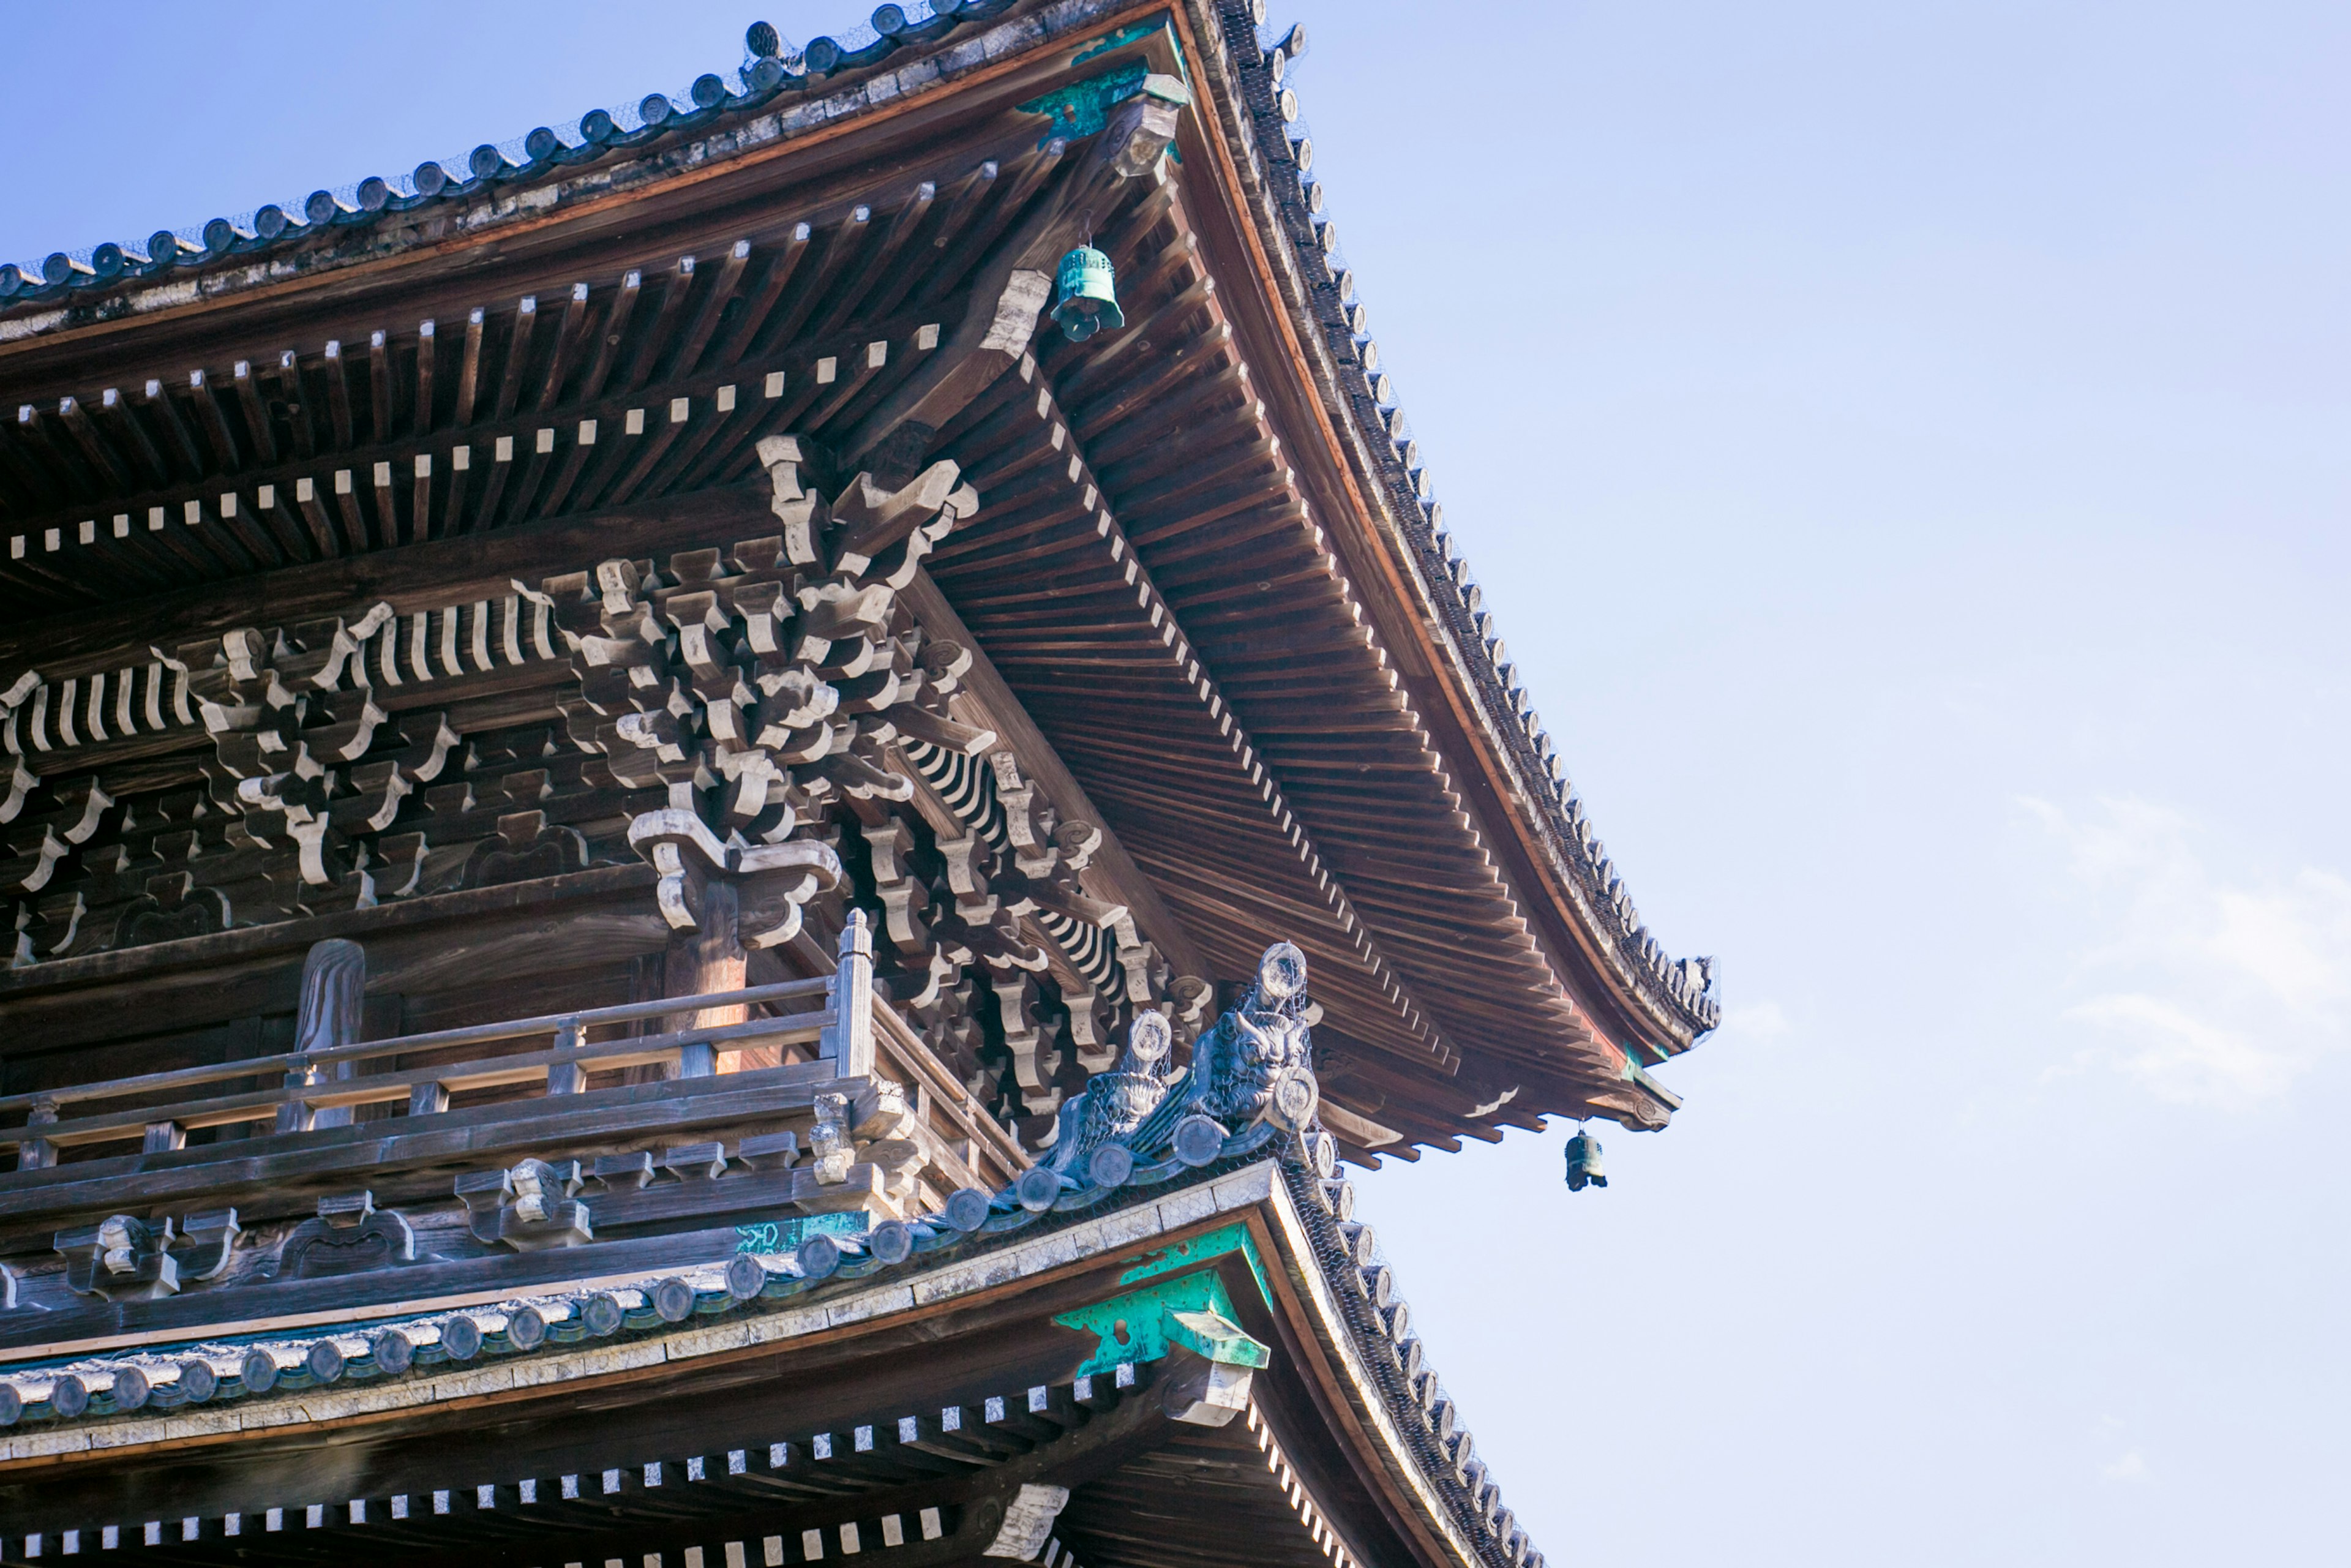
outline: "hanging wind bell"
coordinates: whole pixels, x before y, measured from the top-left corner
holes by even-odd
[[[1082,341],[1102,327],[1123,328],[1124,319],[1116,300],[1114,272],[1108,256],[1086,244],[1068,252],[1060,264],[1057,280],[1057,300],[1051,315],[1071,341]]]
[[[1608,1185],[1602,1161],[1602,1145],[1580,1124],[1578,1130],[1566,1145],[1566,1184],[1571,1191],[1579,1191],[1588,1186],[1604,1187]]]

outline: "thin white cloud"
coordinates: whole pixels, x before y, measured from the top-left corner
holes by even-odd
[[[2143,1456],[2138,1450],[2133,1449],[2114,1461],[2101,1468],[2101,1478],[2110,1481],[2142,1484],[2150,1479],[2147,1467]]]
[[[2296,1064],[2283,1052],[2266,1049],[2242,1034],[2210,1024],[2162,998],[2138,993],[2108,993],[2068,1009],[2065,1017],[2096,1026],[2120,1043],[2092,1054],[2112,1061],[2161,1097],[2184,1103],[2262,1098],[2284,1091],[2296,1074]]]
[[[1791,1032],[1793,1026],[1778,1002],[1766,999],[1725,1009],[1720,1027],[1723,1031],[1758,1040],[1778,1039]]]
[[[2176,811],[2137,800],[2106,800],[2086,816],[2031,799],[2022,802],[2062,848],[2072,889],[2088,900],[2098,929],[2078,956],[2085,994],[2064,1015],[2095,1037],[2074,1065],[2113,1068],[2163,1099],[2243,1108],[2278,1096],[2324,1056],[2351,1048],[2351,880],[2314,868],[2271,883],[2217,875],[2199,854],[2197,825]]]

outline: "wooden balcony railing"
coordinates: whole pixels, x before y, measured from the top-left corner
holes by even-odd
[[[423,1132],[468,1090],[505,1089],[515,1115],[544,1113],[554,1097],[589,1095],[590,1072],[658,1065],[669,1080],[709,1079],[719,1072],[721,1052],[763,1047],[813,1049],[814,1061],[787,1071],[796,1079],[877,1079],[900,1084],[937,1138],[972,1171],[1018,1169],[1027,1158],[875,991],[868,936],[861,921],[845,933],[835,974],[761,986],[565,1012],[276,1054],[0,1096],[0,1145],[16,1150],[16,1172],[47,1171],[70,1149],[138,1140],[146,1155],[181,1150],[193,1130],[243,1126],[251,1132],[214,1146],[231,1157],[254,1135],[319,1133],[353,1124],[364,1106],[398,1107],[371,1124],[387,1135]],[[658,1019],[770,1007],[768,1016],[651,1034],[591,1035]],[[542,1038],[552,1042],[539,1049],[499,1049]]]
[[[551,1095],[580,1092],[589,1071],[661,1064],[678,1079],[711,1076],[719,1047],[825,1043],[823,1055],[839,1059],[832,998],[836,977],[823,977],[729,991],[536,1017],[56,1088],[0,1098],[0,1113],[25,1112],[26,1124],[0,1130],[0,1144],[19,1148],[19,1170],[54,1166],[62,1148],[141,1137],[149,1152],[180,1147],[191,1129],[267,1122],[279,1133],[349,1123],[328,1113],[403,1101],[411,1116],[444,1112],[453,1094],[476,1089],[530,1084]],[[820,1007],[723,1026],[590,1041],[590,1028],[721,1008],[810,999]],[[371,1063],[551,1035],[555,1044],[543,1051],[480,1054],[391,1071],[367,1072]],[[214,1083],[281,1075],[276,1087],[224,1095],[176,1097]],[[841,1076],[863,1076],[871,1061],[870,1003],[863,1045],[837,1068]]]

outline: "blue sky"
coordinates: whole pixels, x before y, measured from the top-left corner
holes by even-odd
[[[1555,1128],[1368,1177],[1368,1209],[1447,1378],[1519,1513],[1553,1561],[1635,1565],[2305,1563],[2340,1560],[2351,1282],[2339,1128],[2351,1106],[2350,617],[2351,405],[2351,9],[2313,5],[1590,4],[1470,11],[1303,0],[1311,47],[1297,81],[1351,260],[1447,510],[1575,779],[1651,925],[1674,951],[1719,954],[1727,1027],[1663,1074],[1689,1102],[1663,1135],[1604,1132],[1613,1186],[1569,1196]],[[731,66],[753,8],[573,2],[562,15],[445,4],[110,7],[107,35],[52,7],[13,20],[0,84],[12,109],[0,256],[131,237],[412,165]],[[828,4],[764,13],[797,38],[856,20]]]

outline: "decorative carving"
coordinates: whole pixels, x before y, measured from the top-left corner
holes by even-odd
[[[815,455],[790,435],[768,435],[758,444],[781,533],[720,550],[681,551],[661,573],[649,562],[613,560],[544,585],[570,650],[581,696],[565,708],[575,743],[600,755],[624,786],[664,789],[669,802],[632,821],[629,842],[659,870],[658,905],[674,930],[697,934],[686,966],[705,980],[739,968],[743,950],[781,945],[799,934],[806,904],[842,883],[837,812],[880,813],[914,792],[898,747],[907,733],[976,750],[995,737],[957,722],[946,704],[969,654],[926,640],[896,598],[929,549],[978,507],[954,462],[938,462],[895,486],[860,472],[829,501],[811,481]],[[918,917],[908,902],[897,926]]]
[[[229,898],[218,889],[194,887],[192,874],[184,870],[149,878],[144,893],[126,905],[117,922],[114,946],[126,948],[228,930],[233,919]]]
[[[496,835],[476,844],[468,857],[460,878],[462,887],[481,887],[537,879],[585,869],[590,857],[586,839],[576,829],[549,823],[545,811],[535,810],[499,816]]]
[[[158,1228],[134,1217],[116,1215],[93,1227],[56,1234],[54,1249],[67,1259],[66,1279],[68,1287],[78,1293],[115,1301],[152,1300],[176,1293],[180,1287],[179,1265],[170,1253],[173,1229],[168,1218]]]
[[[672,808],[642,814],[630,824],[630,842],[662,873],[656,896],[665,921],[678,930],[696,930],[705,901],[702,884],[709,876],[722,874],[737,883],[737,918],[740,942],[745,947],[768,948],[789,941],[800,931],[802,908],[810,898],[840,884],[841,861],[829,845],[812,841],[753,845],[723,843],[693,810]]]
[[[337,938],[318,942],[308,952],[303,968],[295,1050],[307,1052],[350,1043],[359,1038],[361,997],[366,973],[365,951],[356,942]]]
[[[1027,1134],[1045,1134],[1070,1075],[1101,1071],[1116,1059],[1112,1039],[1127,1012],[1166,1004],[1170,983],[1166,965],[1139,935],[1126,908],[1092,897],[1081,878],[1103,836],[1093,824],[1063,818],[1008,751],[969,758],[907,739],[901,747],[936,799],[968,829],[920,852],[921,831],[904,821],[860,828],[869,851],[874,894],[884,905],[893,940],[904,950],[922,943],[921,968],[903,1000],[934,1047],[982,1100],[997,1106]],[[990,993],[975,1020],[969,1005],[973,988],[947,977],[967,965],[984,973]],[[1208,990],[1196,979],[1186,1012],[1186,1038],[1196,1031]]]
[[[1170,1104],[1186,1113],[1200,1113],[1228,1124],[1263,1116],[1292,1130],[1306,1125],[1313,1114],[1314,1085],[1311,1069],[1310,1003],[1306,1000],[1307,965],[1302,952],[1286,941],[1269,948],[1260,960],[1257,979],[1247,998],[1194,1045],[1192,1064],[1182,1091]]]
[[[666,579],[644,563],[606,561],[592,573],[549,580],[546,586],[572,649],[582,700],[569,709],[574,740],[604,755],[624,782],[668,787],[672,809],[697,814],[722,841],[782,843],[842,800],[905,800],[912,787],[892,766],[895,710],[922,707],[929,677],[918,660],[923,640],[895,601],[928,549],[978,507],[976,491],[956,485],[956,465],[941,461],[899,489],[885,492],[862,473],[830,505],[805,482],[809,458],[796,437],[769,435],[759,444],[783,534],[672,558]]]
[[[180,1240],[172,1249],[183,1279],[193,1282],[218,1279],[228,1268],[241,1231],[235,1207],[188,1215],[180,1222]]]
[[[320,1198],[317,1217],[295,1227],[283,1244],[272,1272],[280,1279],[336,1278],[416,1261],[413,1228],[398,1211],[375,1209],[371,1192]]]
[[[846,1182],[854,1154],[848,1121],[849,1101],[844,1095],[825,1092],[815,1097],[816,1123],[810,1140],[814,1180],[825,1186],[837,1186]]]
[[[308,952],[303,967],[295,1049],[298,1053],[322,1051],[358,1041],[360,1030],[360,1002],[366,977],[365,953],[358,943],[340,938],[319,941]],[[287,1132],[350,1124],[353,1116],[348,1106],[313,1112],[306,1103],[297,1100],[279,1108],[278,1131]],[[304,1065],[289,1075],[289,1082],[308,1085],[352,1076],[356,1065],[346,1061],[331,1065]]]
[[[1300,1134],[1313,1124],[1320,1100],[1311,1069],[1311,1021],[1315,1011],[1306,997],[1307,964],[1300,949],[1284,941],[1266,949],[1250,991],[1196,1044],[1190,1068],[1178,1078],[1166,1076],[1174,1033],[1161,1013],[1137,1011],[1117,1071],[1095,1075],[1083,1092],[1061,1108],[1050,1155],[993,1201],[998,1207],[1053,1202],[1062,1186],[1123,1186],[1138,1162],[1172,1158],[1197,1166],[1219,1157],[1230,1141],[1254,1124]]]
[[[468,1211],[468,1227],[478,1240],[527,1251],[579,1245],[593,1239],[590,1207],[574,1196],[583,1181],[578,1161],[557,1164],[528,1158],[507,1169],[462,1175],[455,1179],[455,1193]]]
[[[458,826],[417,808],[461,749],[461,737],[437,711],[388,716],[384,691],[483,674],[557,657],[549,607],[523,594],[400,614],[381,603],[356,616],[235,631],[155,653],[156,663],[50,685],[29,674],[0,696],[0,736],[66,763],[84,743],[193,731],[210,739],[203,786],[112,801],[91,776],[44,781],[17,761],[0,782],[0,915],[14,931],[16,965],[213,933],[242,920],[267,922],[460,886],[471,852],[510,852],[487,815]],[[550,790],[544,768],[527,800],[507,777],[508,811],[539,806]],[[577,767],[546,807],[577,810]],[[590,847],[576,839],[547,857],[576,869]]]
[[[1176,78],[1150,71],[1146,64],[1136,62],[1114,68],[1091,78],[1058,87],[1045,95],[1019,104],[1018,112],[1046,115],[1050,122],[1042,139],[1072,141],[1108,130],[1104,150],[1122,178],[1148,172],[1162,158],[1175,137],[1177,109],[1191,102],[1189,90]]]

